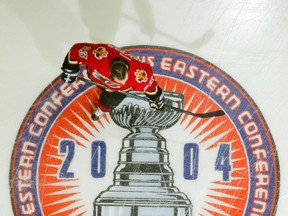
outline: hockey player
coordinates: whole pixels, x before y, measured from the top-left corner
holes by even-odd
[[[66,56],[62,66],[62,73],[61,78],[70,84],[75,81],[80,71],[80,66],[85,65],[87,69],[89,78],[94,82],[98,83],[103,86],[98,105],[91,116],[94,121],[98,120],[105,112],[109,112],[119,104],[126,96],[126,95],[118,91],[129,91],[131,90],[144,92],[149,99],[151,108],[160,110],[164,110],[164,98],[162,92],[162,90],[157,83],[153,75],[153,70],[151,66],[136,59],[128,53],[123,51],[112,45],[108,44],[76,43],[78,44],[73,45]]]

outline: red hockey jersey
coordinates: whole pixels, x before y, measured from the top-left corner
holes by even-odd
[[[106,44],[79,43],[78,43],[73,45],[69,52],[69,58],[68,56],[70,62],[77,61],[73,63],[77,63],[86,65],[91,80],[104,86],[112,90],[130,90],[146,92],[152,92],[156,90],[157,84],[155,80],[153,75],[153,71],[152,67],[148,64],[140,61],[135,58],[128,53],[123,51],[112,45]],[[128,80],[123,84],[119,83],[114,80],[110,78],[110,63],[116,58],[120,58],[124,59],[129,63],[130,67],[128,73]]]

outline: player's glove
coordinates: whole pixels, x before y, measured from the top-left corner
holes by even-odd
[[[72,83],[76,81],[79,71],[80,70],[74,70],[66,69],[62,67],[61,69],[62,69],[61,79],[68,83]]]
[[[160,110],[163,111],[165,107],[164,97],[163,92],[160,96],[152,100],[149,100],[149,104],[152,109]]]

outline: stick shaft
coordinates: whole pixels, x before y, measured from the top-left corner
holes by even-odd
[[[205,113],[193,113],[183,109],[171,106],[167,104],[165,104],[165,107],[169,109],[173,110],[186,114],[201,118],[205,118],[221,116],[225,115],[225,113],[223,110],[219,110]],[[138,95],[136,94],[131,93],[119,90],[118,92],[137,99],[147,101],[149,102],[149,99]],[[102,88],[106,88],[106,87],[100,84],[94,82],[90,80],[86,79],[82,77],[78,77],[79,80],[89,83],[93,85],[95,85]]]

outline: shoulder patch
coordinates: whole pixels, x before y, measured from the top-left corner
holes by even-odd
[[[137,69],[134,73],[136,78],[136,81],[139,83],[146,82],[148,80],[146,71],[145,70],[141,70]]]

